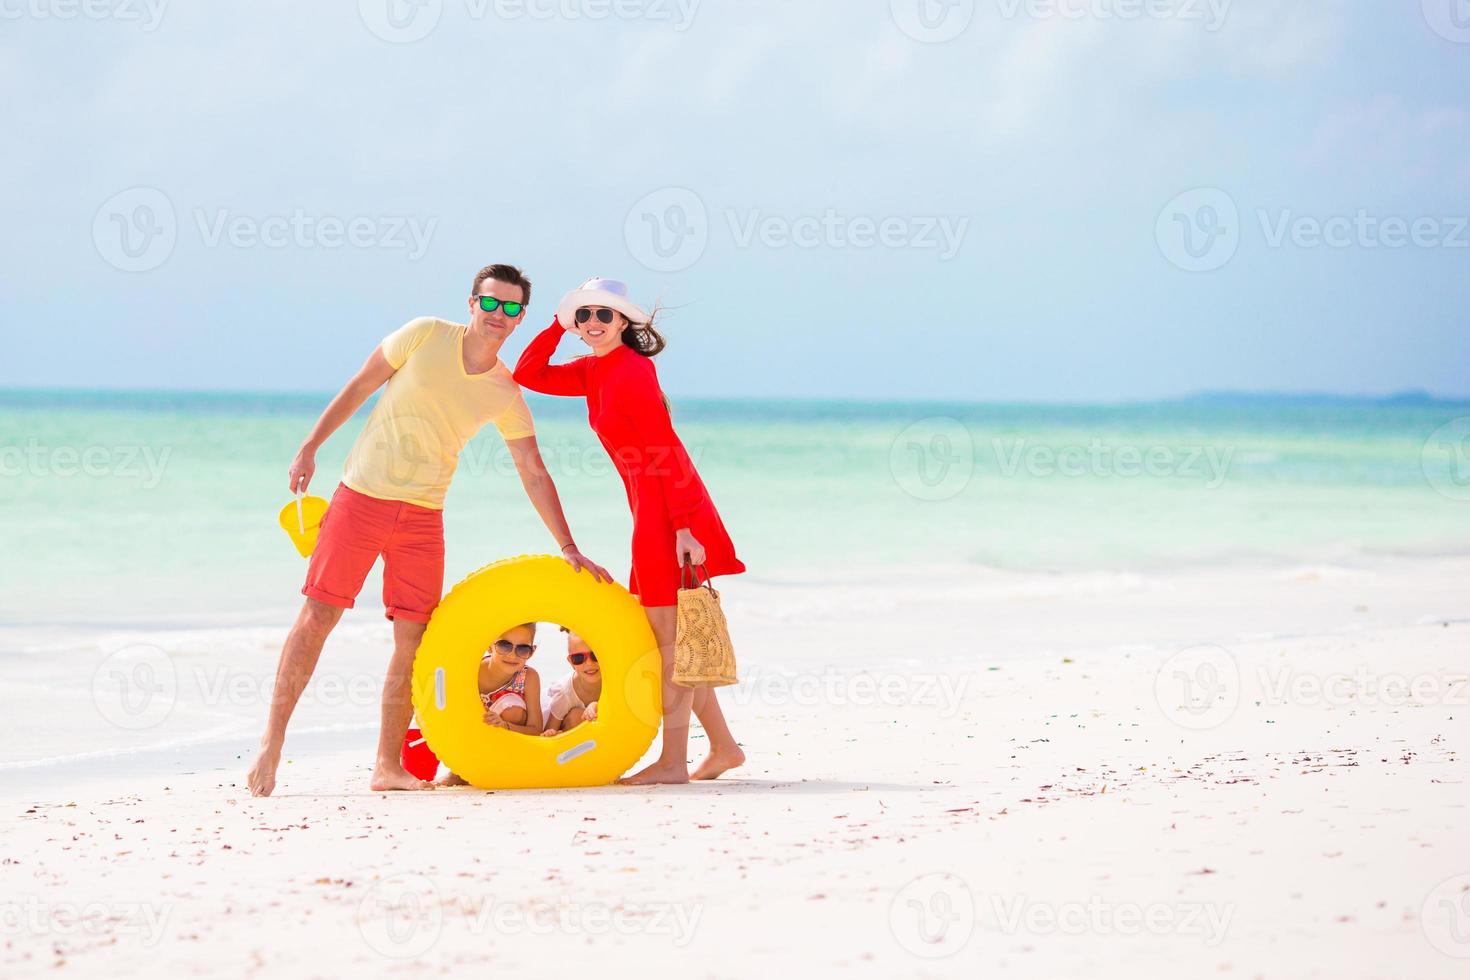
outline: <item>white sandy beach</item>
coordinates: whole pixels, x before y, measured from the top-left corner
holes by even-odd
[[[1470,681],[1470,559],[1408,559],[1371,566],[1177,572],[1169,575],[1014,577],[957,573],[932,584],[861,577],[821,584],[732,582],[727,589],[748,682],[727,693],[728,712],[751,761],[729,779],[684,787],[488,793],[467,789],[384,796],[367,791],[372,731],[350,732],[351,750],[288,750],[276,797],[254,800],[241,787],[245,761],[165,775],[108,775],[106,760],[66,783],[46,778],[46,766],[8,767],[4,774],[4,976],[293,976],[446,975],[486,969],[502,975],[768,975],[1108,977],[1462,977],[1470,966]],[[383,629],[359,614],[363,636]]]

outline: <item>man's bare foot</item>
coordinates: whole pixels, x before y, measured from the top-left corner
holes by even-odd
[[[433,784],[413,776],[396,763],[390,766],[380,763],[375,767],[370,785],[373,792],[394,791],[411,791],[433,789]]]
[[[257,797],[269,796],[273,792],[276,782],[276,772],[280,759],[280,749],[262,748],[247,774],[247,785],[251,794]]]
[[[712,780],[729,770],[742,765],[746,758],[744,753],[736,744],[728,747],[712,748],[710,753],[691,775],[692,780]]]
[[[689,773],[686,765],[665,765],[657,761],[635,774],[618,780],[619,785],[681,784],[689,782]]]
[[[470,785],[463,778],[452,772],[446,772],[446,774],[434,782],[436,786],[448,787]]]

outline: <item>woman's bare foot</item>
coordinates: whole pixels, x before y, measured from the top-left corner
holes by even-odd
[[[374,770],[370,785],[373,792],[394,791],[410,791],[432,789],[433,784],[415,777],[396,763],[390,765],[378,764]]]
[[[658,761],[631,776],[618,779],[618,785],[680,784],[689,782],[689,773],[686,765],[668,765]]]
[[[247,774],[247,785],[252,795],[258,797],[268,796],[273,792],[276,782],[276,772],[280,759],[280,748],[262,748]]]
[[[746,758],[744,753],[736,744],[726,747],[711,748],[710,753],[691,775],[692,780],[710,780],[716,778],[725,772],[743,764]]]
[[[463,778],[452,772],[446,772],[446,774],[434,782],[436,786],[448,787],[470,785]]]

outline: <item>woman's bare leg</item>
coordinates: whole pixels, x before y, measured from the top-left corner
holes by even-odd
[[[662,783],[684,783],[689,781],[688,758],[688,742],[690,715],[694,691],[673,683],[676,624],[676,605],[654,607],[645,607],[646,614],[658,645],[662,664],[663,724],[661,753],[656,761],[637,773],[618,781],[623,784],[638,785]]]
[[[727,771],[744,763],[746,757],[730,731],[714,688],[703,688],[695,690],[691,708],[706,733],[710,744],[708,757],[690,774],[693,780],[712,780]]]

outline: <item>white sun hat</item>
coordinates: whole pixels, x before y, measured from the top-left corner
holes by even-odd
[[[582,307],[606,307],[623,314],[634,324],[647,324],[651,318],[647,312],[629,299],[627,285],[621,281],[605,278],[595,277],[584,282],[581,286],[565,295],[558,306],[557,317],[564,328],[574,326],[576,310]]]

